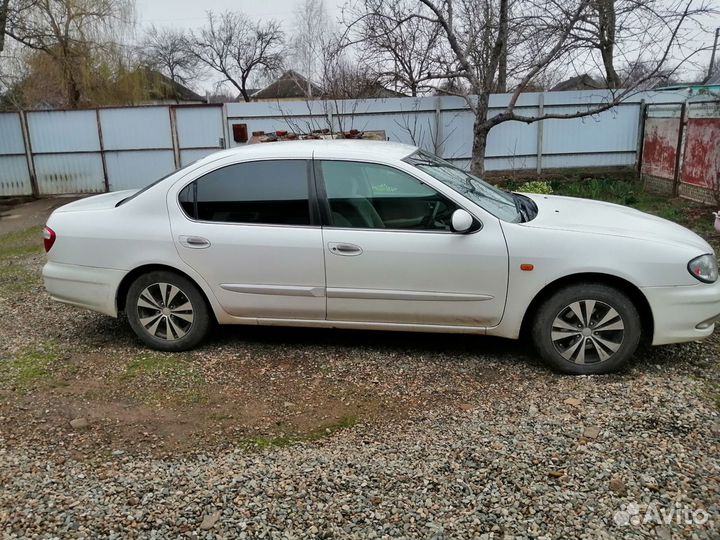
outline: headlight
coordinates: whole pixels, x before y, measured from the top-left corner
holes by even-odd
[[[691,260],[688,264],[688,270],[694,277],[703,282],[708,283],[714,283],[718,278],[718,266],[716,257],[711,254],[705,254]]]

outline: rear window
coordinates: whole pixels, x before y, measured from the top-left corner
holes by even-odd
[[[268,160],[229,165],[213,171],[196,180],[184,188],[179,195],[179,203],[187,215],[197,220],[214,222],[260,224],[295,225],[310,225],[310,213],[309,178],[308,174],[309,162],[305,160]]]
[[[176,173],[189,168],[199,161],[197,159],[189,164],[179,169],[175,170],[155,181],[143,188],[138,191],[132,195],[118,202],[115,206],[118,207],[132,200],[148,190]]]

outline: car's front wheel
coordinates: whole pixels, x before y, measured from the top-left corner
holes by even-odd
[[[573,374],[597,374],[617,371],[635,352],[641,339],[642,325],[638,311],[626,294],[616,288],[596,283],[579,283],[559,290],[545,301],[536,312],[532,327],[532,337],[539,354],[549,365],[562,372]]]
[[[126,312],[130,325],[141,340],[154,349],[166,351],[183,351],[193,348],[204,339],[210,329],[210,314],[203,295],[192,281],[176,273],[165,271],[156,271],[141,275],[129,287],[126,300]]]

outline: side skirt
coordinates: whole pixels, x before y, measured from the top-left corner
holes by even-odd
[[[484,335],[488,332],[486,327],[434,325],[395,323],[365,322],[361,321],[336,321],[322,320],[259,318],[238,317],[227,317],[221,321],[221,324],[233,324],[294,327],[335,328],[378,330],[413,332],[452,333],[459,333]]]

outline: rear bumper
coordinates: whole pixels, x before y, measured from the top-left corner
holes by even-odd
[[[45,287],[50,296],[55,300],[85,308],[115,317],[117,316],[116,294],[120,283],[127,271],[48,262],[43,267],[43,278]]]
[[[691,341],[709,336],[714,332],[716,319],[720,314],[720,281],[713,284],[700,284],[689,286],[667,287],[647,287],[641,289],[650,304],[654,320],[654,332],[652,344],[658,345]]]

